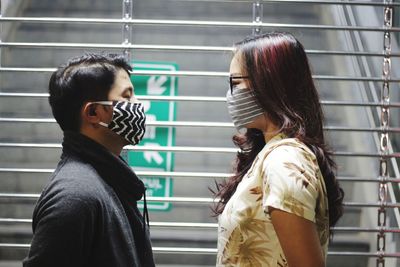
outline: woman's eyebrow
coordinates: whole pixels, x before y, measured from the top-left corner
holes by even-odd
[[[231,77],[238,76],[242,76],[242,74],[240,73],[231,73],[230,75]]]

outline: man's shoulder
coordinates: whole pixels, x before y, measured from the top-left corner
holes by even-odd
[[[64,157],[58,165],[49,182],[42,192],[41,198],[42,200],[52,198],[60,201],[81,200],[89,204],[94,204],[100,201],[106,195],[109,193],[108,187],[96,171],[90,164],[83,162],[76,158],[70,157]]]
[[[77,180],[77,182],[87,182],[91,180],[96,180],[100,177],[92,165],[79,159],[79,158],[71,156],[64,156],[57,166],[56,170],[54,172],[52,179],[68,178],[71,180]]]

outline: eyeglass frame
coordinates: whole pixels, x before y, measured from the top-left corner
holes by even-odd
[[[233,92],[233,80],[236,79],[249,79],[249,76],[229,76],[229,82],[231,95]]]

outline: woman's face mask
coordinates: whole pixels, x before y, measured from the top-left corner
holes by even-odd
[[[226,96],[227,100],[227,104],[229,113],[236,128],[239,130],[243,128],[247,125],[254,121],[257,117],[264,114],[263,110],[258,104],[255,97],[250,89],[246,88],[241,89],[234,86],[229,89]]]
[[[99,124],[110,129],[112,131],[119,135],[129,142],[130,144],[135,145],[139,143],[142,139],[145,133],[145,127],[146,117],[144,112],[144,108],[142,103],[133,103],[126,101],[100,101],[96,102],[91,102],[97,104],[113,106],[113,116],[111,122],[108,124],[103,122],[99,122]]]

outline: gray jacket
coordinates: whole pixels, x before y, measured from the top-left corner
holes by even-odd
[[[64,153],[49,183],[41,194],[34,211],[33,218],[33,231],[34,235],[28,257],[25,260],[23,266],[28,267],[38,266],[42,267],[67,266],[125,267],[130,266],[154,266],[148,229],[145,225],[143,217],[137,208],[136,202],[144,192],[144,187],[127,165],[120,159],[114,156],[92,140],[83,136],[73,134],[64,138]],[[88,156],[80,150],[91,149]],[[133,192],[125,191],[124,187],[131,187]],[[89,157],[96,157],[95,161]],[[111,155],[103,155],[107,152]],[[137,179],[132,183],[131,179]],[[133,174],[131,178],[129,171]]]

